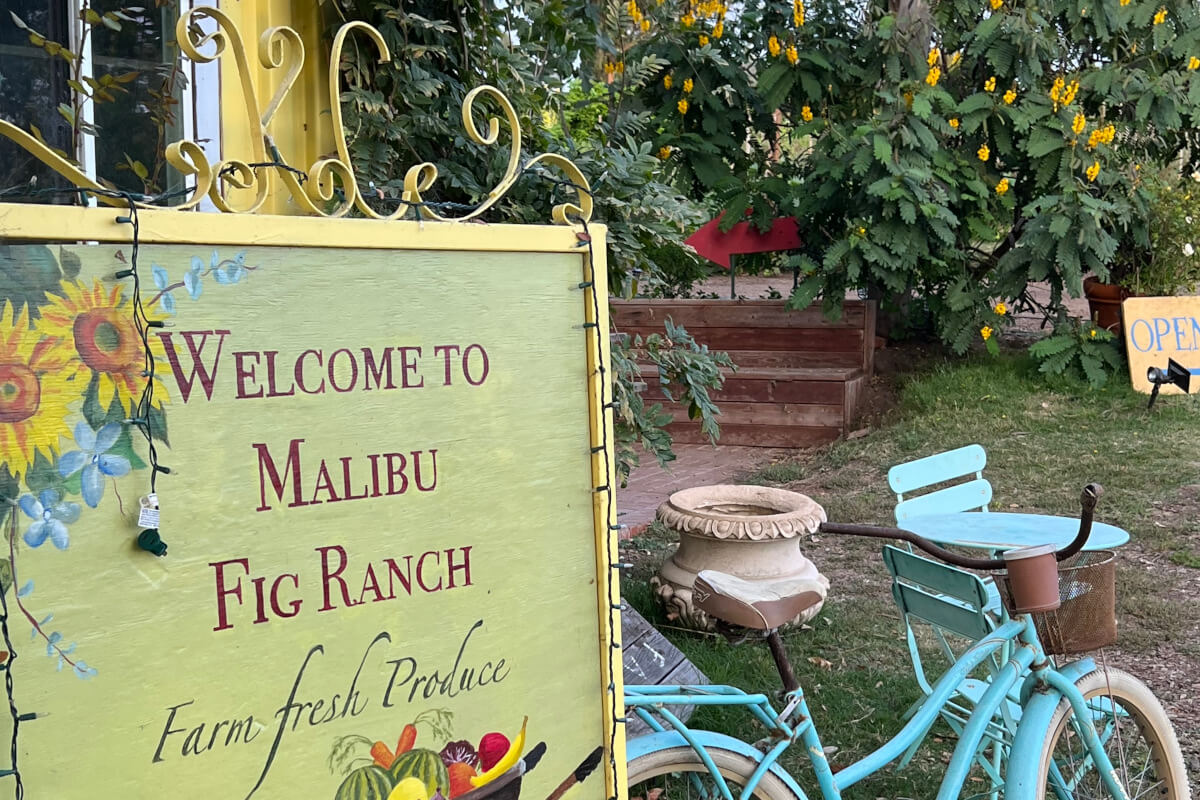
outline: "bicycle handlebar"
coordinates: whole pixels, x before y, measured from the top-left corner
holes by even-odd
[[[1007,565],[1004,559],[981,559],[956,554],[911,531],[892,527],[826,522],[819,526],[820,532],[901,540],[912,544],[946,563],[969,569],[982,570],[1004,570]],[[1083,488],[1080,499],[1081,509],[1079,530],[1074,540],[1064,548],[1056,553],[1056,559],[1060,562],[1078,553],[1086,543],[1090,535],[1095,507],[1103,492],[1103,487],[1096,483],[1091,483]]]

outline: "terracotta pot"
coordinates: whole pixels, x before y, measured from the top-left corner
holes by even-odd
[[[716,570],[765,587],[779,580],[798,578],[817,579],[828,589],[828,581],[800,551],[799,536],[814,532],[826,516],[822,507],[805,495],[768,487],[729,485],[694,487],[677,492],[658,508],[657,519],[679,535],[679,546],[651,581],[655,593],[673,619],[684,626],[702,630],[715,630],[715,621],[693,605],[692,594],[697,573],[703,570]],[[790,621],[792,625],[807,621],[820,611],[820,603]]]
[[[1120,338],[1123,333],[1121,307],[1123,300],[1132,296],[1132,292],[1122,286],[1103,283],[1093,276],[1085,279],[1083,283],[1084,294],[1088,302],[1090,315],[1094,324],[1111,332]]]

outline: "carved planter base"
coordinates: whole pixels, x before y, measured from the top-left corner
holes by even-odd
[[[827,589],[828,581],[800,551],[799,538],[802,533],[813,533],[826,518],[823,508],[805,495],[767,487],[728,485],[717,485],[689,489],[674,493],[657,511],[657,519],[679,534],[680,544],[651,581],[653,590],[671,617],[686,627],[701,630],[713,630],[716,622],[692,605],[692,590],[697,572],[708,569],[716,570],[753,582],[770,582],[786,578],[819,578]],[[815,616],[822,606],[818,604],[791,621],[790,625],[800,624]]]

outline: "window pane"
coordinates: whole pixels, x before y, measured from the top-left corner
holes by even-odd
[[[180,96],[186,81],[179,64],[174,32],[177,15],[175,3],[159,8],[147,1],[143,13],[126,12],[135,22],[122,21],[119,32],[103,26],[94,29],[92,43],[94,70],[97,76],[108,74],[129,82],[121,84],[122,91],[113,91],[114,101],[96,103],[93,116],[99,132],[96,144],[97,172],[123,190],[153,193],[178,188],[181,182],[178,175],[164,165],[164,147],[182,136]],[[118,0],[92,0],[91,6],[100,14],[121,10],[126,5]],[[137,162],[147,170],[143,179],[130,166],[130,162]]]
[[[0,16],[0,118],[27,131],[38,129],[48,144],[64,151],[70,150],[70,130],[66,120],[56,111],[58,104],[67,100],[68,65],[66,60],[53,57],[30,42],[30,34],[16,25],[7,13]],[[32,156],[6,138],[0,138],[0,189],[28,185],[35,176],[37,188],[69,185]],[[5,0],[3,6],[21,19],[28,27],[55,42],[68,42],[65,4],[51,0]],[[12,201],[22,200],[20,195],[7,194],[4,199]],[[62,203],[70,198],[57,198]]]

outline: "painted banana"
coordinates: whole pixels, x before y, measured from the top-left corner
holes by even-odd
[[[489,770],[482,774],[470,778],[471,785],[476,788],[484,786],[505,773],[517,764],[523,751],[528,717],[526,716],[523,721],[520,731],[512,741],[504,756]]]

